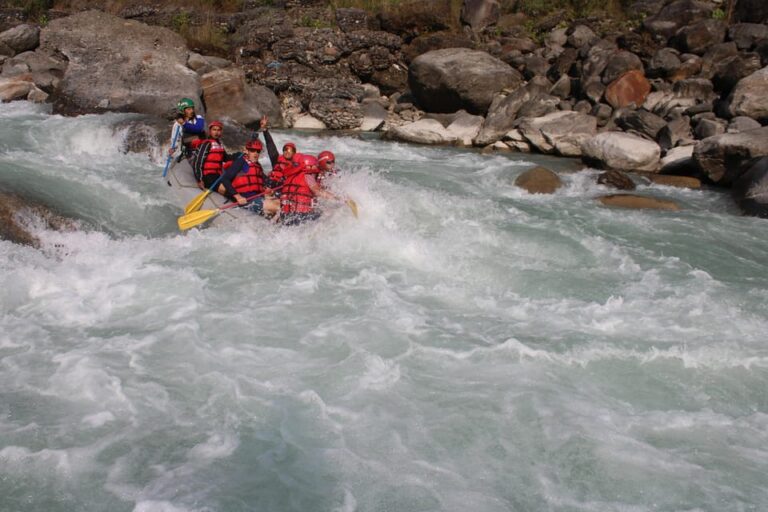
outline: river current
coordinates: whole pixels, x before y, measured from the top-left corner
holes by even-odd
[[[616,210],[601,206],[594,198],[612,191],[595,184],[596,171],[567,160],[530,155],[482,155],[473,151],[417,146],[362,138],[273,132],[278,144],[293,139],[303,153],[332,149],[343,172],[334,185],[359,203],[359,219],[343,208],[330,209],[320,222],[284,229],[258,219],[179,234],[175,224],[181,209],[162,181],[162,147],[145,154],[123,152],[127,114],[56,117],[40,106],[20,102],[0,105],[0,189],[43,202],[77,221],[81,229],[59,232],[28,219],[42,246],[40,250],[0,240],[0,512],[450,511],[455,512],[763,512],[768,506],[768,222],[740,216],[724,192],[641,185],[637,191],[680,203],[680,212]],[[553,195],[529,195],[512,185],[516,176],[537,163],[561,172],[565,185]]]

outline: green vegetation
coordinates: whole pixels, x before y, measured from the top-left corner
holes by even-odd
[[[712,14],[712,18],[714,19],[721,20],[725,20],[726,18],[726,12],[719,8],[713,10]]]

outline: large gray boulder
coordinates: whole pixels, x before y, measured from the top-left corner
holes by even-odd
[[[522,75],[507,64],[485,52],[461,48],[448,48],[429,52],[416,57],[409,67],[409,84],[412,92],[421,106],[427,111],[438,112],[454,112],[463,108],[473,114],[485,115],[495,95],[504,88],[516,89],[522,82]]]
[[[423,144],[451,144],[457,141],[457,136],[450,132],[438,120],[425,118],[414,122],[394,127],[387,134],[387,138]]]
[[[716,183],[724,185],[730,185],[741,176],[752,159],[768,156],[768,126],[740,133],[727,133],[706,138],[697,145],[694,151],[693,156],[698,165],[709,179]]]
[[[228,119],[246,126],[258,125],[260,118],[265,115],[269,118],[271,126],[282,127],[283,122],[279,100],[273,92],[267,88],[259,85],[253,85],[246,82],[244,71],[240,68],[224,68],[207,73],[201,77],[201,81],[209,120],[218,119]]]
[[[746,116],[757,120],[768,121],[768,66],[767,66],[740,80],[731,93],[728,99],[729,104],[728,109],[731,116]]]
[[[191,97],[199,106],[201,90],[197,74],[186,66],[189,53],[183,38],[169,29],[146,25],[136,21],[123,19],[98,11],[87,11],[67,17],[53,20],[40,32],[40,48],[52,53],[58,51],[68,59],[69,63],[56,93],[58,107],[63,110],[82,113],[112,110],[136,112],[156,115],[165,113],[174,107],[180,97]]]
[[[654,171],[658,170],[660,155],[660,147],[654,142],[635,135],[619,132],[604,132],[589,139],[582,144],[582,157],[585,162],[596,167],[623,170]]]

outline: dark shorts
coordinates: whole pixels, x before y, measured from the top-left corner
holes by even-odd
[[[299,225],[305,222],[314,221],[320,218],[322,212],[316,211],[305,213],[297,213],[283,214],[282,219],[282,224],[288,226],[292,226]]]
[[[205,189],[209,189],[216,181],[219,177],[219,175],[213,174],[207,174],[209,175],[204,175],[202,178],[202,182]]]

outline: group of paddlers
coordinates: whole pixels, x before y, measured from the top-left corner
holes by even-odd
[[[200,188],[221,194],[231,201],[256,213],[288,226],[319,218],[321,213],[316,204],[317,197],[333,201],[351,201],[340,197],[325,188],[324,181],[336,173],[335,156],[331,151],[323,151],[316,156],[298,153],[295,143],[290,142],[285,143],[280,154],[268,129],[268,120],[266,116],[261,118],[259,129],[263,133],[272,169],[268,176],[259,162],[259,158],[264,146],[255,133],[246,144],[242,153],[231,154],[226,151],[221,139],[224,127],[220,121],[209,122],[207,130],[204,118],[196,113],[194,101],[185,97],[177,103],[178,116],[176,120],[181,139],[182,156],[188,159]],[[176,152],[174,139],[170,154]]]

